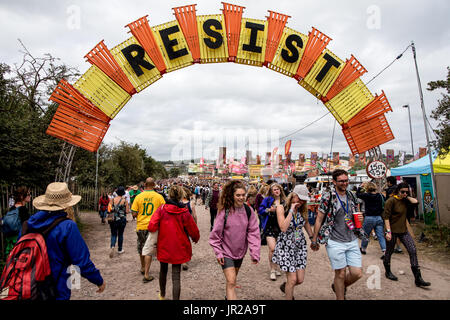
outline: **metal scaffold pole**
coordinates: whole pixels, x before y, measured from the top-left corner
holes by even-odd
[[[411,44],[415,66],[418,86],[419,88],[419,92],[420,96],[422,113],[423,117],[424,124],[427,143],[428,154],[430,162],[431,173],[432,183],[432,187],[434,196],[433,199],[433,203],[438,219],[438,224],[440,224],[439,206],[437,197],[436,184],[435,176],[434,172],[432,156],[428,131],[427,125],[425,108],[422,89],[421,84],[417,63],[416,56],[416,52],[414,42],[411,42]]]

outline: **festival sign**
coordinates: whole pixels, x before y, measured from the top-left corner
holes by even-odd
[[[387,171],[387,167],[382,161],[376,160],[375,161],[371,161],[366,167],[366,171],[369,177],[373,179],[380,179],[386,176]]]
[[[92,152],[98,149],[109,127],[110,120],[114,119],[133,96],[163,78],[165,74],[196,64],[203,64],[229,62],[267,68],[291,78],[322,102],[340,124],[348,144],[353,154],[362,153],[394,139],[392,132],[384,114],[392,110],[383,91],[380,95],[373,95],[360,78],[367,71],[353,55],[346,59],[339,58],[328,46],[332,39],[313,26],[307,35],[286,26],[291,16],[271,11],[265,20],[243,17],[245,7],[223,2],[222,14],[197,15],[196,4],[173,8],[175,20],[150,27],[148,14],[124,26],[132,34],[115,46],[109,46],[102,40],[84,56],[91,66],[73,85],[62,79],[50,98],[59,105],[46,133]],[[219,164],[224,164],[225,152],[219,157]],[[285,155],[290,151],[285,145]]]
[[[392,149],[388,149],[386,150],[387,158],[387,162],[390,163],[394,161],[394,150]]]

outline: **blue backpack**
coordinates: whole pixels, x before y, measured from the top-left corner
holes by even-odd
[[[18,234],[22,227],[19,215],[19,208],[17,207],[12,208],[14,209],[9,210],[3,218],[2,217],[1,226],[2,232],[6,235],[13,235]]]

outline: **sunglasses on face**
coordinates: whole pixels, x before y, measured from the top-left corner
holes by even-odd
[[[406,194],[410,191],[403,190],[400,190],[400,193],[402,194]]]
[[[348,183],[349,180],[338,180],[335,182],[340,183]]]

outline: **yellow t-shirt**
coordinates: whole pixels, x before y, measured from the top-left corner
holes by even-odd
[[[147,230],[150,221],[153,213],[163,204],[165,204],[164,198],[158,193],[153,190],[143,190],[145,191],[136,196],[133,202],[131,210],[138,213],[137,218],[136,216],[137,221],[136,230]]]

